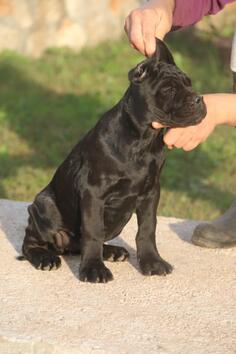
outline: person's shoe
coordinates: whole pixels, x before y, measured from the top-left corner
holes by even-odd
[[[210,223],[203,223],[198,225],[195,229],[193,233],[191,241],[194,244],[201,247],[214,248],[227,248],[236,246],[236,200],[232,205],[224,214],[214,221]]]

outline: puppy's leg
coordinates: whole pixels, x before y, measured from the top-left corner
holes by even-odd
[[[158,252],[156,245],[155,237],[156,225],[156,216],[157,208],[159,200],[159,190],[154,190],[150,191],[146,196],[139,197],[137,210],[138,226],[138,230],[136,238],[137,250],[138,259],[141,270],[144,275],[165,275],[171,273],[173,269],[171,265],[161,258]]]
[[[103,259],[106,261],[117,262],[122,262],[126,260],[129,256],[129,254],[127,250],[125,248],[117,246],[112,245],[108,245],[104,244],[103,247]]]
[[[61,254],[66,246],[69,242],[69,236],[62,230],[62,223],[60,214],[51,195],[46,190],[37,196],[33,204],[28,207],[29,215],[28,225],[26,229],[26,233],[22,248],[23,253],[27,260],[37,269],[46,270],[57,269],[61,265],[61,261],[57,254]]]
[[[79,272],[79,278],[81,281],[96,282],[104,283],[109,281],[113,279],[112,274],[108,268],[106,268],[103,262],[103,245],[105,237],[104,226],[104,206],[102,201],[91,193],[87,191],[84,196],[81,200],[81,209],[82,231],[82,244],[81,262]]]
[[[50,250],[48,243],[43,241],[38,234],[30,217],[29,220],[29,224],[26,229],[26,233],[23,244],[22,249],[23,254],[28,261],[37,269],[44,270],[53,270],[59,268],[61,264],[61,260],[53,249]]]

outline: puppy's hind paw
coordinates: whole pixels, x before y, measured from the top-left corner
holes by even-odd
[[[117,262],[121,262],[125,261],[129,257],[129,253],[125,248],[117,246],[103,244],[103,259],[106,261]]]
[[[98,262],[90,264],[83,266],[81,266],[79,272],[79,279],[84,282],[101,283],[106,283],[109,281],[113,280],[113,276],[110,270],[101,262],[97,263]]]
[[[52,253],[46,250],[38,248],[37,248],[30,250],[30,258],[29,260],[32,265],[37,269],[42,270],[49,270],[49,271],[57,269],[61,266],[61,258]]]

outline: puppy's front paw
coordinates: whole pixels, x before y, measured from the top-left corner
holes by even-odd
[[[79,274],[79,278],[80,280],[85,282],[100,283],[105,283],[109,281],[113,280],[113,276],[110,270],[101,262],[94,262],[96,263],[91,263],[84,266],[82,265],[80,268]]]
[[[53,270],[58,269],[61,265],[61,258],[52,253],[46,250],[39,248],[35,248],[30,251],[30,258],[29,260],[32,265],[37,269],[44,270]]]
[[[171,273],[173,269],[173,268],[169,263],[165,261],[161,258],[156,256],[157,257],[151,256],[153,257],[147,257],[139,260],[141,261],[139,262],[141,270],[144,275],[159,275],[166,276],[166,275]]]

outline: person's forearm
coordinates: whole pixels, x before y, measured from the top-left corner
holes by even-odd
[[[221,93],[223,94],[210,94],[204,95],[204,100],[207,106],[209,116],[210,115],[214,120],[215,118],[216,125],[223,125],[221,124],[232,126],[236,126],[236,94],[225,94]]]
[[[183,27],[191,25],[197,22],[207,15],[215,14],[223,9],[224,6],[228,3],[234,2],[236,0],[175,0],[175,6],[173,14],[173,26],[178,26]]]

